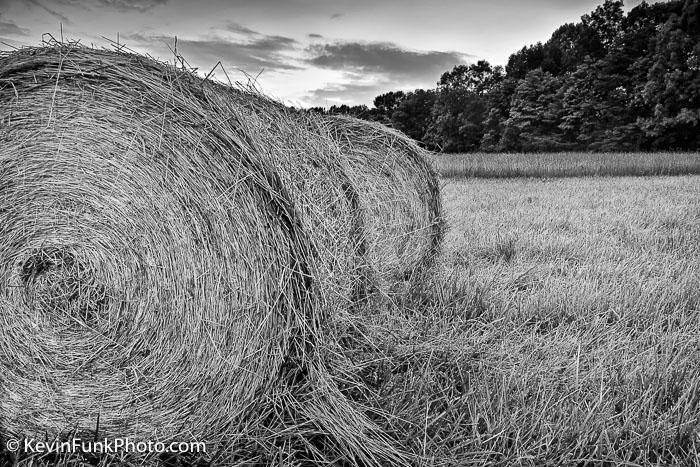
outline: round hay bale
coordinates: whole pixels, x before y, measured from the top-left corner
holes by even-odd
[[[426,151],[420,148],[414,141],[397,131],[375,122],[370,122],[344,116],[327,117],[329,134],[339,144],[347,172],[360,198],[360,205],[365,213],[365,241],[368,261],[382,294],[389,296],[404,290],[406,284],[415,284],[423,280],[427,272],[432,268],[442,240],[444,227],[438,178],[426,156]]]
[[[344,400],[327,375],[316,344],[322,340],[323,315],[334,305],[348,304],[363,262],[355,258],[360,221],[348,183],[327,178],[344,173],[337,163],[322,158],[325,139],[291,123],[280,108],[244,93],[224,95],[223,88],[142,56],[60,45],[26,49],[0,56],[0,350],[0,435],[51,437],[85,433],[163,441],[199,440],[224,452],[276,416],[290,418],[312,436],[328,434],[340,445],[334,448],[352,461],[373,465],[384,459],[401,459],[380,433],[363,440],[372,426]]]
[[[140,57],[78,48],[58,47],[25,50],[0,57],[0,240],[0,353],[4,356],[0,403],[0,428],[11,433],[56,435],[71,429],[90,430],[98,426],[105,434],[167,439],[185,435],[216,436],[226,424],[244,415],[259,392],[273,381],[290,350],[292,330],[305,329],[312,312],[308,293],[307,242],[292,203],[277,175],[256,160],[256,150],[234,127],[213,125],[193,77]]]

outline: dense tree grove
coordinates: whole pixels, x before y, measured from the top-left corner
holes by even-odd
[[[442,75],[435,89],[390,92],[377,97],[371,109],[365,106],[334,106],[327,110],[316,108],[312,110],[335,114],[342,113],[383,122],[401,130],[430,148],[450,152],[478,151],[647,150],[700,150],[700,0],[675,0],[650,4],[645,2],[625,14],[622,1],[607,0],[578,23],[564,25],[557,29],[548,41],[526,47],[511,55],[505,68],[483,61],[470,65],[460,65]]]

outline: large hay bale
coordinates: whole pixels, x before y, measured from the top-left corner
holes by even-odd
[[[94,428],[98,417],[104,433],[171,438],[182,434],[184,418],[190,433],[212,433],[244,413],[259,391],[273,380],[290,349],[292,329],[304,329],[311,313],[307,300],[306,242],[292,204],[276,174],[257,162],[255,150],[233,127],[213,125],[192,77],[138,57],[74,48],[25,49],[0,60],[1,177],[0,182],[0,309],[3,368],[0,426],[10,432],[54,434],[73,427]]]
[[[348,175],[356,188],[365,217],[365,244],[369,264],[382,294],[389,296],[406,290],[406,285],[414,285],[423,280],[432,267],[444,234],[438,178],[428,160],[426,151],[420,148],[414,141],[397,131],[375,122],[370,122],[344,116],[332,116],[327,119],[327,130],[339,145]]]
[[[347,187],[323,179],[339,170],[335,162],[325,162],[306,176],[313,189],[306,196],[296,177],[321,160],[321,152],[309,157],[309,165],[294,164],[324,139],[299,127],[289,128],[280,108],[266,105],[241,92],[237,102],[218,87],[185,72],[136,55],[59,45],[55,47],[22,50],[0,56],[0,367],[0,435],[39,437],[91,432],[99,426],[99,436],[126,436],[146,440],[201,440],[224,451],[240,441],[242,431],[276,413],[279,394],[293,419],[314,436],[335,436],[344,455],[353,462],[373,463],[396,455],[380,434],[364,442],[364,430],[372,426],[342,398],[325,372],[317,343],[323,340],[321,325],[330,305],[349,301],[362,260],[353,259],[359,222]],[[324,261],[323,256],[333,252],[338,256]],[[351,281],[340,289],[341,277]]]

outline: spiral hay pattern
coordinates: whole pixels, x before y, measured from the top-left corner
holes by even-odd
[[[389,296],[405,290],[405,285],[422,281],[430,270],[439,251],[444,229],[438,179],[428,160],[424,151],[406,136],[381,124],[343,116],[328,117],[327,130],[340,147],[348,175],[360,198],[360,205],[365,213],[365,238],[368,262],[372,270],[381,293]]]
[[[0,319],[3,374],[0,386],[0,426],[3,431],[34,436],[65,434],[65,430],[96,428],[97,416],[103,434],[166,439],[195,435],[217,441],[224,427],[245,416],[258,394],[270,385],[290,351],[293,335],[311,333],[312,307],[308,291],[307,242],[292,203],[277,175],[259,162],[249,140],[235,127],[214,124],[194,78],[143,58],[84,49],[58,47],[23,51],[0,58],[0,168]]]

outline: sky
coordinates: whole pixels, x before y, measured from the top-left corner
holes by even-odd
[[[269,96],[298,107],[365,104],[371,107],[374,97],[388,91],[434,88],[442,73],[459,64],[468,64],[484,59],[495,65],[505,65],[510,54],[529,44],[547,40],[559,25],[577,21],[604,0],[218,0],[0,0],[0,51],[27,45],[39,45],[43,39],[79,40],[82,44],[106,47],[117,41],[134,51],[172,62],[177,37],[177,51],[191,67],[222,81],[252,83]],[[642,0],[625,0],[626,9],[637,6]]]

